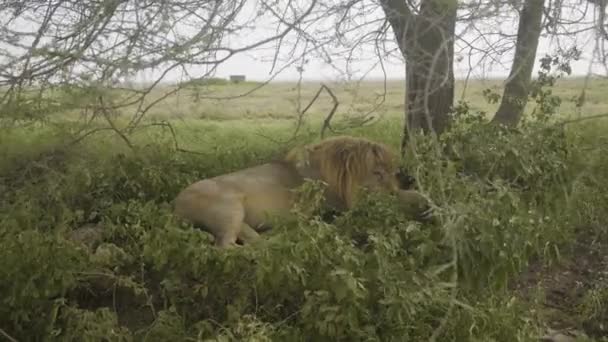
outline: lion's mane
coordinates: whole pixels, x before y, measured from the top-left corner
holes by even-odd
[[[357,189],[363,179],[379,167],[391,174],[395,169],[395,156],[387,145],[365,139],[346,136],[340,136],[325,139],[317,143],[305,146],[301,148],[294,148],[285,155],[285,161],[295,166],[303,175],[313,179],[317,178],[326,182],[329,190],[334,193],[341,202],[348,208],[352,206]]]

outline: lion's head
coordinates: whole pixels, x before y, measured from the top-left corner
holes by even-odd
[[[340,136],[326,139],[314,144],[306,146],[302,149],[294,149],[287,154],[286,160],[296,165],[297,169],[306,177],[314,179],[320,179],[326,182],[331,193],[347,208],[351,208],[360,187],[375,190],[394,192],[399,189],[399,183],[396,176],[397,172],[395,161],[395,156],[389,148],[385,145],[362,138]]]

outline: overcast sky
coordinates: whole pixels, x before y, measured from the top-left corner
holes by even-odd
[[[491,45],[498,41],[496,37],[517,34],[518,17],[506,16],[498,18],[494,16],[483,22],[476,21],[473,29],[469,23],[459,23],[456,30],[458,37],[463,39],[456,41],[455,75],[458,79],[469,75],[474,78],[491,77],[505,77],[509,74],[513,50],[506,54],[494,53],[490,54],[495,63],[490,64],[490,58],[481,59],[481,54],[472,56],[466,51],[458,51],[464,40],[474,45],[482,53],[492,50]],[[225,78],[232,74],[243,74],[250,80],[264,81],[273,76],[276,81],[292,81],[298,79],[297,64],[289,65],[277,75],[271,74],[273,67],[272,58],[276,49],[276,42],[271,42],[259,49],[236,54],[218,67],[215,76]],[[599,63],[589,66],[596,44],[594,32],[588,30],[575,36],[555,38],[542,37],[537,52],[535,74],[538,69],[539,59],[547,53],[554,53],[559,46],[566,49],[575,45],[582,50],[582,59],[571,64],[574,75],[586,75],[589,71],[606,76],[606,70]],[[256,1],[247,1],[237,20],[239,22],[248,22],[250,27],[247,31],[237,30],[237,34],[226,37],[226,43],[233,48],[251,44],[277,33],[276,18],[268,17],[260,19],[256,17]],[[345,53],[340,50],[331,50],[333,66],[329,66],[319,58],[311,54],[307,55],[309,60],[302,75],[304,81],[334,80],[344,75],[335,69],[346,70]],[[379,60],[373,45],[368,45],[356,52],[357,60],[348,65],[349,74],[356,79],[366,74],[366,79],[382,79],[384,75],[382,68],[378,64]],[[581,11],[587,15],[582,19],[588,23],[577,26],[568,27],[569,31],[588,27],[593,21],[593,7],[583,0],[577,5],[575,0],[561,0],[561,4],[574,4],[572,11],[563,13],[564,18],[580,16]],[[402,57],[381,60],[388,79],[403,79],[405,74]],[[335,20],[331,17],[325,21],[325,28],[309,27],[307,31],[315,39],[325,39],[329,42]],[[365,8],[365,12],[357,14],[355,20],[369,22],[376,18],[384,19],[384,14],[377,4],[369,1],[371,5]],[[134,80],[147,82],[155,80],[163,70],[141,72]],[[289,55],[290,45],[295,39],[295,34],[287,37],[282,49],[282,56]],[[179,71],[168,74],[164,81],[178,81],[184,77]],[[353,36],[360,36],[370,30],[377,29],[377,25],[354,32]],[[198,70],[194,67],[188,71],[192,75],[197,76],[205,74],[205,70]],[[303,11],[311,2],[302,0],[300,5]],[[393,34],[389,30],[388,37],[394,48]],[[284,64],[279,63],[273,70],[281,69]],[[325,11],[314,14],[324,18]],[[296,53],[302,53],[302,43]],[[38,27],[31,27],[33,33]],[[26,23],[21,26],[31,26]],[[603,44],[608,44],[604,39]]]
[[[246,75],[247,79],[261,81],[268,79],[272,64],[261,60],[263,53],[238,55],[232,58],[218,68],[217,77],[227,77],[231,74],[241,74]],[[303,80],[332,80],[340,76],[339,72],[318,60],[314,60],[307,65],[303,74]],[[472,64],[477,68],[473,68],[472,77],[507,77],[511,67],[508,61],[504,67],[497,64],[490,66],[485,70],[481,70],[477,61],[473,59]],[[588,73],[590,61],[594,47],[594,42],[592,41],[584,45],[582,58],[578,61],[572,63],[573,75],[583,76]],[[373,68],[371,72],[367,74],[366,79],[382,79],[384,74],[379,66],[372,68],[377,60],[372,59],[354,63],[353,70],[366,70]],[[402,62],[394,59],[389,63],[385,64],[387,79],[403,79],[405,66]],[[295,64],[277,75],[273,80],[282,81],[298,80],[299,74]],[[459,62],[454,63],[456,78],[465,78],[470,69],[466,58]],[[552,52],[552,45],[546,38],[539,45],[537,60],[534,73],[538,70],[539,64],[538,59],[546,53]],[[603,68],[595,62],[593,68],[594,73],[605,74]],[[510,62],[509,57],[504,58]]]
[[[589,73],[593,52],[596,45],[594,31],[588,31],[573,37],[563,37],[557,38],[541,37],[536,60],[535,75],[539,65],[538,59],[546,53],[553,53],[559,45],[565,49],[575,44],[583,52],[581,60],[572,63],[573,74],[579,76]],[[270,78],[272,50],[267,48],[263,51],[255,51],[235,56],[219,67],[217,77],[227,77],[231,74],[244,74],[248,79],[261,81]],[[460,54],[461,60],[455,62],[455,73],[457,78],[464,78],[471,70],[470,65],[474,67],[470,77],[507,77],[510,69],[512,52],[502,56],[495,55],[491,58],[499,59],[502,63],[489,65],[489,60],[482,61],[480,56],[469,56],[466,52]],[[319,59],[311,58],[303,74],[303,80],[332,80],[341,75],[335,69],[325,64]],[[378,61],[371,46],[367,50],[367,57],[362,57],[363,60],[353,63],[350,68],[357,77],[362,75],[364,71],[373,68],[367,75],[367,79],[383,79],[383,72],[380,66],[373,67]],[[404,64],[400,59],[385,60],[386,76],[390,79],[402,79],[404,75]],[[232,37],[234,42],[250,41],[263,36],[264,32],[270,32],[263,27],[274,30],[274,26],[263,21],[256,23],[256,29],[244,37]],[[496,25],[500,27],[501,32],[516,34],[519,19],[513,16],[512,20],[504,20],[498,23],[487,23],[487,30],[496,30]],[[275,76],[274,80],[296,80],[299,76],[295,64]],[[564,12],[564,17],[581,15],[579,11],[586,11],[585,21],[592,22],[594,15],[592,5],[588,8],[582,5],[575,8],[576,13]],[[466,40],[471,41],[480,36],[478,32],[459,24],[456,31],[461,33]],[[592,72],[608,76],[604,67],[595,62],[591,67]],[[337,60],[333,61],[340,69],[344,69],[344,64]],[[380,9],[369,16],[384,16]],[[589,27],[587,23],[576,28]]]
[[[557,38],[542,37],[538,48],[534,75],[540,66],[538,60],[547,53],[554,53],[559,46],[566,48],[575,45],[582,51],[582,58],[578,61],[571,63],[573,75],[579,76],[586,75],[590,70],[594,73],[607,76],[606,71],[598,62],[590,64],[596,44],[594,31],[588,31],[572,37],[563,37]],[[226,78],[232,74],[241,74],[246,76],[248,80],[264,81],[270,77],[272,68],[273,44],[271,43],[258,50],[235,55],[217,69],[216,77]],[[492,59],[498,59],[501,63],[489,64],[489,59],[481,60],[481,56],[469,56],[466,51],[455,56],[460,60],[455,61],[455,73],[457,78],[464,78],[472,70],[470,77],[476,78],[491,77],[503,78],[508,76],[511,64],[511,60],[513,51],[501,56],[492,55]],[[333,61],[335,67],[330,67],[318,58],[311,56],[309,63],[304,67],[303,81],[335,80],[341,74],[334,68],[345,69],[345,64],[337,58]],[[362,54],[360,60],[351,64],[349,69],[355,77],[359,77],[371,68],[365,79],[383,79],[383,72],[380,66],[372,67],[379,61],[370,45]],[[255,41],[275,32],[275,27],[266,20],[258,21],[254,29],[239,36],[230,37],[230,43],[237,46]],[[404,62],[396,57],[389,60],[383,60],[387,78],[392,79],[404,79]],[[290,66],[274,77],[275,81],[290,81],[297,80],[299,75],[295,64]],[[513,16],[512,20],[501,21],[499,25],[501,32],[513,34],[517,32],[518,18]],[[480,36],[478,32],[465,29],[464,25],[459,25],[457,29],[469,42]],[[180,74],[175,73],[170,75],[166,81],[180,80]],[[149,81],[154,75],[147,72],[140,80]],[[497,23],[488,23],[489,30],[495,30]],[[592,21],[593,13],[590,9],[586,20]],[[483,45],[479,48],[484,49]]]

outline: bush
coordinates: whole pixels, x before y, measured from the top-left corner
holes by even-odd
[[[423,224],[409,220],[390,197],[369,193],[355,208],[329,223],[310,213],[318,188],[306,188],[308,197],[289,217],[277,219],[276,227],[257,245],[225,251],[212,248],[210,234],[176,222],[171,213],[171,200],[188,182],[241,168],[270,159],[279,147],[269,147],[254,138],[221,140],[204,155],[180,154],[160,143],[117,154],[86,153],[88,147],[60,158],[38,160],[36,178],[7,184],[0,210],[0,290],[5,294],[0,319],[6,332],[18,339],[96,340],[102,336],[118,340],[200,339],[213,341],[242,340],[371,340],[394,341],[427,339],[436,333],[438,340],[504,341],[531,340],[539,334],[540,324],[528,303],[512,298],[507,286],[532,258],[555,258],[580,225],[596,227],[598,236],[606,222],[608,161],[603,154],[581,156],[588,134],[572,132],[545,122],[529,122],[517,130],[490,129],[480,120],[465,114],[437,146],[421,137],[418,154],[408,159],[407,166],[415,174],[421,191],[430,197],[436,209],[439,224]],[[100,227],[100,241],[88,247],[68,239],[70,233],[90,224]],[[20,174],[18,168],[3,167],[4,179]],[[603,317],[600,310],[587,311],[589,317]],[[451,158],[438,157],[436,151],[448,151]],[[393,135],[385,141],[398,141]]]

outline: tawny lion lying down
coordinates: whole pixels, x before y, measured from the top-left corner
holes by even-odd
[[[211,233],[215,238],[215,244],[220,247],[232,246],[238,241],[244,244],[250,243],[259,238],[259,232],[268,229],[267,215],[288,213],[294,204],[295,196],[292,190],[303,184],[306,178],[324,181],[327,185],[325,200],[327,206],[337,210],[351,209],[357,198],[357,193],[361,188],[398,194],[402,201],[411,207],[426,209],[424,197],[413,191],[400,190],[394,155],[387,146],[361,138],[343,136],[326,139],[318,143],[291,150],[282,160],[260,165],[196,182],[182,190],[175,199],[175,215]]]

